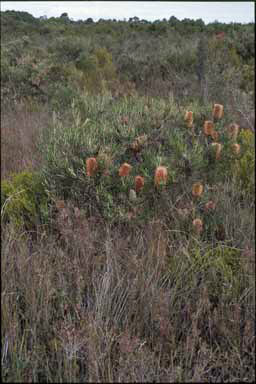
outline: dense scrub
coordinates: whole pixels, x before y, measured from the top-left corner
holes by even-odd
[[[22,97],[31,96],[50,103],[56,108],[58,104],[62,109],[65,104],[84,90],[99,92],[109,89],[117,96],[132,91],[133,87],[141,94],[164,96],[173,95],[176,101],[192,101],[201,97],[203,102],[225,102],[233,96],[239,97],[236,92],[251,94],[246,103],[250,102],[254,88],[254,24],[228,24],[214,23],[206,25],[200,20],[188,20],[180,21],[174,18],[165,21],[145,22],[136,18],[126,22],[120,21],[74,22],[65,17],[45,19],[36,19],[27,13],[6,11],[1,13],[2,49],[1,59],[2,87],[2,94],[7,102],[9,98],[16,100]]]

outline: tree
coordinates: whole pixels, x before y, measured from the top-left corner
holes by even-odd
[[[69,20],[68,13],[64,12],[66,13],[62,13],[60,17],[60,19],[66,22],[67,22],[71,21]]]
[[[172,16],[171,18],[170,16],[169,23],[175,26],[178,22],[179,24],[179,20],[174,16]]]
[[[138,23],[139,21],[139,19],[136,15],[135,17],[129,18],[128,22],[131,23]]]
[[[88,18],[85,22],[87,24],[92,24],[93,23],[93,19],[92,18]]]

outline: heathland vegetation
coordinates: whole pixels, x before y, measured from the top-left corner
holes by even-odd
[[[2,313],[1,317],[2,365],[2,380],[6,382],[230,382],[234,381],[253,382],[255,378],[255,217],[255,197],[254,24],[223,24],[216,22],[206,25],[202,20],[176,19],[148,21],[134,17],[127,21],[99,20],[71,21],[66,13],[57,18],[36,18],[25,12],[1,11],[1,135]]]

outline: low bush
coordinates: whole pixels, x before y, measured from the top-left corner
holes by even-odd
[[[3,180],[1,186],[1,218],[3,222],[10,222],[18,229],[24,228],[28,230],[35,229],[38,225],[43,224],[47,221],[48,211],[48,198],[43,185],[39,174],[25,171],[17,174],[12,174],[8,180]]]

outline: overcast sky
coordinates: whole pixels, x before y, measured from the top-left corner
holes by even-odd
[[[135,2],[123,1],[118,1],[114,2],[108,1],[60,1],[56,2],[52,1],[33,1],[17,2],[1,1],[1,11],[10,10],[25,11],[30,13],[35,17],[39,17],[45,15],[48,17],[59,17],[62,13],[67,12],[69,17],[75,20],[91,18],[95,21],[99,19],[110,19],[127,20],[131,17],[137,16],[141,19],[152,21],[165,18],[168,20],[172,15],[181,20],[185,18],[193,19],[197,19],[201,18],[206,23],[212,22],[216,20],[226,23],[235,22],[246,23],[251,22],[255,22],[254,9],[254,2],[248,2],[244,1],[238,2],[177,2],[139,1]]]

